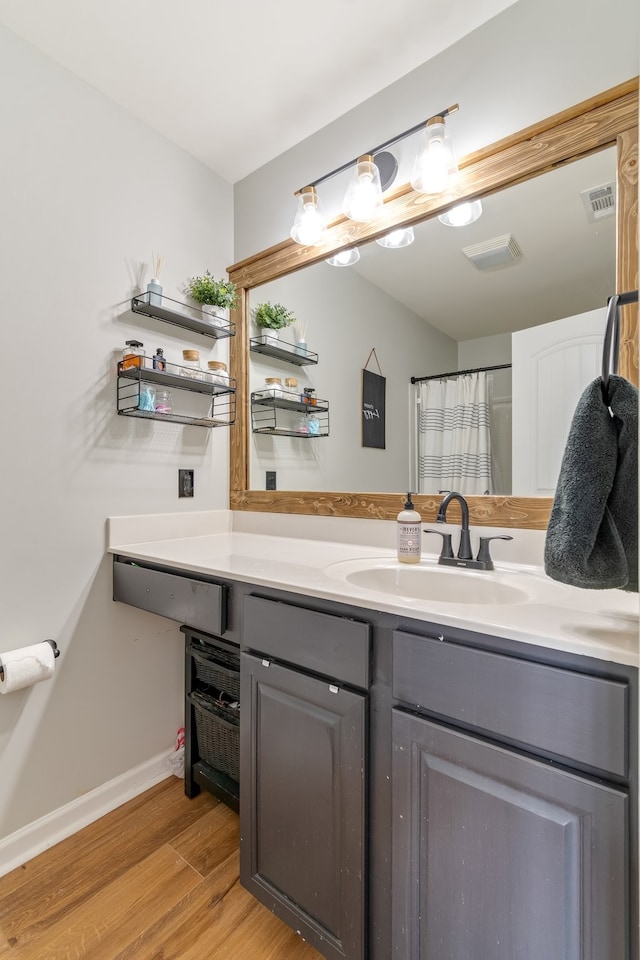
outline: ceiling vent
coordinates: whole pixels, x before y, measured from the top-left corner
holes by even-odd
[[[587,217],[588,223],[595,223],[614,216],[616,203],[616,186],[614,181],[600,186],[581,191],[581,195]]]
[[[462,248],[463,253],[480,271],[513,264],[522,257],[522,252],[516,240],[510,233],[484,242]]]

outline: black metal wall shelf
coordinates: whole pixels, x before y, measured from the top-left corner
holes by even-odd
[[[329,436],[329,405],[327,401],[317,399],[315,404],[279,396],[274,391],[264,390],[251,393],[252,433],[294,437],[301,439],[315,439]],[[294,413],[298,415],[296,423],[294,419]]]
[[[279,359],[298,366],[310,365],[314,365],[318,363],[318,354],[310,351],[295,347],[294,345],[283,343],[264,334],[263,336],[250,339],[250,351]]]
[[[203,370],[203,379],[196,379],[189,376],[183,376],[178,372],[182,369],[187,369],[180,365],[167,363],[167,371],[161,371],[155,370],[150,366],[153,358],[143,357],[149,366],[124,368],[122,360],[118,365],[118,376],[123,378],[150,383],[160,384],[165,388],[173,388],[211,395],[235,392],[236,380],[228,377],[229,385],[225,386],[208,381],[204,379],[205,375]]]
[[[200,310],[201,318],[189,315],[188,311],[196,309],[161,294],[161,305],[152,303],[150,298],[160,296],[151,292],[147,291],[131,299],[131,308],[133,312],[164,321],[210,338],[221,339],[232,337],[236,335],[236,328],[234,323],[223,318],[218,318],[215,326],[206,320],[204,312]]]
[[[175,364],[167,364],[168,371],[161,371],[153,369],[151,357],[139,357],[141,366],[126,366],[127,361],[119,361],[117,371],[117,411],[119,415],[172,422],[211,428],[221,426],[228,426],[236,422],[236,380],[228,377],[228,385],[223,385],[204,378],[208,375],[203,374],[203,380],[181,375],[180,369],[188,369]],[[166,413],[146,408],[142,402],[143,384],[152,384],[163,389],[169,389],[204,395],[211,399],[206,415],[200,416],[171,411]]]

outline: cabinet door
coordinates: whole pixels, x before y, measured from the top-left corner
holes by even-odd
[[[365,753],[366,697],[290,669],[243,653],[241,657],[241,880],[244,886],[328,958],[363,958],[365,936]]]
[[[401,960],[628,960],[628,854],[627,797],[623,792],[394,709],[393,734],[393,957]]]

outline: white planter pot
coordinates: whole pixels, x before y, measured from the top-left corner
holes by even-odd
[[[226,327],[228,323],[229,313],[228,309],[221,308],[216,306],[201,304],[202,318],[205,322],[211,323],[211,325],[221,327]]]

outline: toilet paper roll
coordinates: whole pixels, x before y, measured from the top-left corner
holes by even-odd
[[[54,648],[47,641],[17,649],[0,653],[0,694],[9,693],[48,679],[53,675],[55,662]]]

